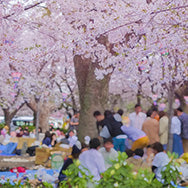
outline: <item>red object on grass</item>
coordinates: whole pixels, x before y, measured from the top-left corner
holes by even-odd
[[[18,173],[16,172],[21,173],[25,173],[26,171],[27,170],[23,167],[16,167],[11,169],[10,168],[10,172],[14,173]]]

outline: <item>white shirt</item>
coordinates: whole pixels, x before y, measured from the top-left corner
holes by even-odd
[[[129,117],[130,122],[130,126],[137,128],[141,130],[142,128],[143,122],[144,122],[146,118],[146,114],[142,112],[139,112],[137,115],[136,112],[134,112],[130,114]]]
[[[181,133],[181,123],[178,117],[176,116],[174,116],[171,121],[171,134],[175,134],[180,135]]]
[[[84,151],[84,152],[80,154],[79,159],[81,163],[85,168],[89,170],[90,171],[85,173],[88,175],[89,175],[89,173],[95,177],[92,179],[99,181],[100,179],[100,173],[104,172],[106,170],[105,168],[105,164],[104,159],[101,153],[95,149],[91,149],[87,151]],[[83,168],[82,170],[84,170]]]
[[[154,172],[156,175],[156,177],[158,181],[162,181],[162,178],[161,171],[164,170],[166,169],[164,167],[169,163],[170,159],[169,159],[167,154],[163,152],[160,152],[156,154],[152,163],[153,166],[157,167]]]

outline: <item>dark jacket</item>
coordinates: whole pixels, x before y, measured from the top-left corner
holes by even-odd
[[[122,122],[119,122],[114,119],[113,115],[111,116],[107,117],[109,118],[104,119],[104,123],[107,127],[112,137],[115,137],[119,135],[124,134],[121,129],[122,124],[123,126]]]

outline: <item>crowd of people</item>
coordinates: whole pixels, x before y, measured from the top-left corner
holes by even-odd
[[[146,113],[142,112],[142,109],[140,105],[135,105],[135,111],[129,115],[129,121],[130,121],[128,125],[122,126],[123,124],[121,118],[123,110],[118,110],[118,112],[114,114],[107,110],[103,116],[99,111],[95,111],[93,115],[97,120],[97,128],[99,133],[103,138],[112,137],[114,141],[114,145],[116,145],[118,139],[119,143],[121,141],[117,138],[123,139],[122,132],[131,140],[133,141],[132,149],[136,149],[139,147],[143,148],[146,145],[150,145],[156,142],[160,142],[163,146],[166,151],[167,147],[169,131],[169,119],[167,115],[163,110],[158,112],[156,108],[151,109]],[[174,110],[174,115],[171,121],[171,133],[173,136],[173,152],[175,152],[180,156],[184,152],[188,152],[188,114],[184,113],[181,108],[179,108]],[[102,130],[99,130],[101,126]],[[122,144],[125,142],[121,142]]]
[[[161,182],[161,170],[170,160],[166,153],[168,141],[169,129],[169,119],[167,115],[163,110],[158,112],[156,108],[149,109],[147,113],[142,112],[142,109],[140,105],[135,105],[135,111],[129,115],[129,123],[124,125],[122,120],[123,110],[119,109],[116,113],[106,110],[103,115],[100,111],[96,111],[92,114],[96,119],[96,128],[97,128],[99,137],[91,139],[88,146],[81,144],[81,148],[74,144],[71,160],[69,158],[69,165],[65,162],[60,172],[59,179],[61,181],[65,180],[66,176],[61,172],[64,170],[73,162],[73,159],[79,159],[84,169],[88,169],[90,173],[94,176],[94,180],[98,180],[102,177],[99,175],[112,165],[112,160],[116,160],[118,155],[117,151],[126,152],[128,156],[127,162],[133,164],[135,170],[136,172],[139,168],[146,168],[154,172],[157,179]],[[174,115],[171,121],[171,128],[170,132],[173,136],[173,152],[177,153],[180,157],[185,152],[187,152],[188,146],[188,114],[184,113],[181,108],[174,110]],[[103,147],[100,147],[100,141],[103,141]],[[76,157],[74,156],[76,151]]]
[[[88,169],[87,174],[91,173],[97,181],[102,177],[99,175],[112,165],[112,160],[116,160],[118,155],[117,151],[126,152],[128,157],[127,162],[133,164],[135,167],[135,171],[137,171],[139,166],[141,168],[146,168],[154,172],[158,180],[161,181],[161,168],[169,162],[169,159],[165,151],[167,148],[169,132],[169,119],[167,114],[163,111],[159,111],[155,108],[153,108],[144,113],[140,105],[135,105],[135,111],[129,114],[129,123],[124,124],[122,119],[124,111],[120,108],[116,113],[106,110],[103,115],[100,111],[96,111],[92,114],[96,119],[96,128],[98,132],[98,137],[91,139],[87,134],[84,138],[84,142],[80,142],[77,136],[77,132],[79,127],[79,112],[75,112],[74,116],[70,119],[68,132],[65,134],[58,128],[56,130],[52,127],[46,132],[41,141],[43,146],[53,147],[57,144],[68,145],[72,148],[72,154],[65,161],[60,171],[59,178],[60,182],[66,179],[66,175],[61,171],[67,169],[70,164],[72,164],[74,159],[79,159],[84,169]],[[184,113],[181,108],[174,110],[174,115],[171,120],[171,126],[170,133],[173,137],[173,152],[180,156],[184,153],[188,152],[188,114]],[[1,131],[1,135],[5,138],[9,136],[12,137],[26,137],[35,138],[35,131],[29,132],[27,126],[25,129],[19,128],[8,136],[8,128],[6,125]],[[37,145],[31,147],[27,150],[30,155],[34,155],[35,148],[39,146]],[[39,128],[38,132],[43,135],[41,128]]]

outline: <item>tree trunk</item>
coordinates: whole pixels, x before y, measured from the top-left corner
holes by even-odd
[[[9,128],[10,131],[11,129],[10,125],[13,118],[19,110],[23,107],[24,103],[22,104],[17,108],[13,110],[12,109],[12,113],[10,108],[8,108],[5,109],[5,108],[2,109],[4,114],[5,122],[5,126],[6,124]]]
[[[48,104],[44,104],[44,102],[41,107],[39,109],[39,114],[38,112],[39,116],[39,127],[43,128],[42,129],[42,133],[43,132],[49,131],[49,119],[51,112],[47,105]]]
[[[103,80],[97,80],[96,77],[95,72],[94,74],[95,69],[98,65],[97,63],[93,63],[88,59],[82,59],[82,57],[78,55],[74,57],[74,63],[75,71],[78,87],[79,93],[80,107],[81,107],[80,111],[80,115],[78,133],[79,138],[82,142],[84,136],[88,135],[91,137],[96,137],[97,135],[96,121],[93,116],[93,112],[96,110],[103,112],[106,106],[108,99],[108,93],[109,87],[110,75],[105,76]]]
[[[141,96],[142,86],[140,82],[138,84],[138,89],[136,97],[137,97],[137,104],[140,105],[141,105]]]
[[[173,137],[171,133],[171,121],[174,113],[173,110],[174,93],[174,84],[171,84],[169,88],[168,95],[168,109],[169,123],[168,138],[168,148],[167,146],[168,151],[172,152],[173,146]]]
[[[51,105],[45,101],[40,100],[39,102],[38,109],[37,106],[37,101],[35,100],[31,100],[31,101],[26,103],[29,108],[33,111],[34,120],[34,124],[36,127],[37,121],[37,117],[39,121],[39,127],[43,128],[42,129],[42,132],[47,132],[45,131],[49,130],[49,119],[51,112],[51,107],[50,107]],[[39,110],[39,113],[37,113],[37,110]],[[36,116],[39,115],[39,117]]]
[[[15,110],[12,112],[9,111],[9,109],[3,109],[5,121],[5,126],[6,124],[9,128],[10,130],[10,125],[13,118],[15,116],[17,112],[17,110]]]

